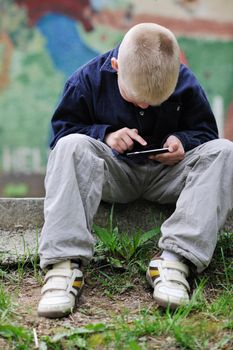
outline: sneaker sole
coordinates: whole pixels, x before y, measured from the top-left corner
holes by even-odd
[[[166,308],[168,307],[173,310],[179,308],[177,307],[186,306],[188,305],[188,301],[184,301],[182,304],[182,302],[178,303],[180,302],[170,302],[166,300],[162,299],[158,297],[153,297],[153,298],[159,306],[164,307],[162,308]]]
[[[58,310],[53,310],[55,311],[48,310],[44,310],[38,311],[38,316],[40,317],[44,317],[52,319],[57,318],[61,318],[67,316],[73,312],[73,309],[69,309],[64,311]]]

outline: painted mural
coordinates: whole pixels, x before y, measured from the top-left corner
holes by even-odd
[[[132,25],[142,22],[155,22],[168,27],[176,34],[182,50],[181,60],[192,69],[204,87],[216,116],[221,135],[233,141],[233,22],[232,18],[233,4],[232,0],[114,0],[5,0],[0,0],[0,196],[43,196],[43,182],[48,152],[48,147],[51,136],[50,121],[52,113],[57,103],[65,81],[73,71],[96,55],[110,49],[120,42],[123,35]]]

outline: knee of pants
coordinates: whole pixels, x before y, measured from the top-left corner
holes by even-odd
[[[90,142],[90,137],[80,134],[70,134],[68,135],[63,137],[59,139],[56,145],[55,149],[58,151],[60,151],[64,152],[66,150],[70,153],[77,152],[77,150],[79,154],[83,153],[83,151],[88,150],[86,149],[90,148],[91,143]]]
[[[230,156],[233,158],[233,142],[229,140],[225,139],[217,139],[206,143],[205,145],[208,151],[213,152],[220,152]]]

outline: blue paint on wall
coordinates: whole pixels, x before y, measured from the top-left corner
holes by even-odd
[[[52,13],[44,16],[39,20],[37,24],[38,28],[46,39],[46,46],[54,64],[56,68],[64,73],[66,77],[73,73],[78,67],[84,64],[88,61],[99,54],[97,52],[86,45],[82,40],[79,34],[77,25],[76,21],[63,15],[59,14]]]

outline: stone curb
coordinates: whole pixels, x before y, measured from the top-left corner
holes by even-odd
[[[2,230],[13,231],[22,228],[21,229],[42,227],[43,223],[43,210],[44,198],[0,198],[0,229]]]
[[[41,229],[44,221],[43,209],[44,199],[42,198],[0,198],[0,230],[10,231],[32,229]],[[114,206],[114,221],[124,230],[129,230],[137,228],[148,229],[152,224],[152,226],[157,222],[158,218],[164,215],[167,216],[174,209],[170,206],[162,206],[142,200],[128,204],[118,204]],[[106,226],[108,222],[112,205],[107,203],[101,203],[94,220],[95,223],[102,226]]]
[[[44,198],[0,198],[0,263],[5,264],[15,264],[19,258],[28,258],[37,252],[38,239],[44,219],[43,216],[43,208]],[[118,226],[120,232],[128,232],[132,233],[139,230],[149,230],[160,225],[173,211],[175,207],[167,206],[162,206],[142,200],[127,204],[118,204],[114,206],[114,212],[113,217],[114,225]],[[103,227],[108,225],[112,204],[101,203],[93,223]],[[230,214],[224,227],[226,231],[233,231],[233,210]]]
[[[30,260],[37,253],[38,239],[44,221],[43,210],[44,198],[0,198],[0,264],[5,265],[9,265],[16,264],[19,260],[23,261]],[[114,225],[118,226],[120,232],[133,232],[137,230],[148,230],[154,227],[158,227],[165,218],[172,212],[172,208],[166,207],[161,207],[152,203],[150,205],[144,201],[139,201],[134,203],[118,205],[114,206],[114,212],[113,217]],[[107,227],[109,221],[112,204],[101,203],[93,223],[103,227]]]

